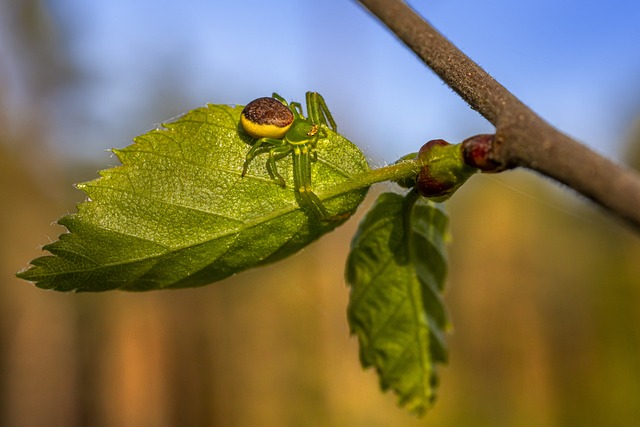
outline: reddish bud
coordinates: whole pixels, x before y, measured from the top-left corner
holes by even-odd
[[[495,135],[491,134],[480,134],[468,138],[462,142],[462,150],[465,163],[469,166],[479,169],[484,172],[499,172],[508,169],[493,158],[493,148]]]
[[[431,140],[424,144],[420,149],[418,155],[419,159],[421,157],[433,147],[436,146],[443,146],[452,145],[446,141],[442,139],[437,139],[435,140]]]
[[[455,183],[443,178],[443,177],[431,170],[431,169],[428,163],[423,166],[418,174],[416,182],[416,188],[419,194],[425,197],[437,197],[447,195],[452,192],[455,186]],[[419,151],[418,156],[419,159],[426,159],[433,156],[430,152],[434,147],[450,146],[451,144],[444,140],[440,139],[431,140],[424,144]]]

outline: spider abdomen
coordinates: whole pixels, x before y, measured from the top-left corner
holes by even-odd
[[[274,138],[278,139],[284,137],[294,121],[294,116],[291,110],[281,102],[271,97],[264,97],[253,100],[245,106],[241,114],[241,124],[245,131],[254,138]]]

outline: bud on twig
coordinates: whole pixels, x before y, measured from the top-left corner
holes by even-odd
[[[441,139],[429,141],[421,148],[416,159],[422,166],[418,174],[416,181],[416,189],[420,195],[430,198],[435,201],[439,202],[447,199],[472,175],[478,170],[466,165],[462,156],[461,148],[460,144],[451,144]]]
[[[463,157],[466,164],[472,167],[480,169],[483,172],[489,172],[493,173],[500,172],[508,168],[496,161],[493,157],[493,147],[495,134],[480,134],[468,138],[461,143],[462,147]]]
[[[455,185],[453,182],[440,174],[434,174],[428,161],[422,168],[417,176],[416,187],[420,195],[427,197],[438,197],[443,196],[449,193]],[[418,159],[426,160],[429,157],[433,157],[431,151],[436,146],[447,146],[452,145],[446,141],[441,139],[431,140],[422,146],[418,154]],[[433,162],[433,158],[429,161]]]

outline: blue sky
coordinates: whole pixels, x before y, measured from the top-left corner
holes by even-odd
[[[61,26],[63,39],[69,43],[72,61],[83,71],[82,84],[68,89],[57,98],[55,147],[64,153],[73,152],[81,156],[104,156],[105,148],[127,146],[131,138],[180,113],[207,103],[243,104],[276,91],[288,99],[302,100],[307,89],[322,92],[344,135],[365,149],[375,164],[390,163],[402,155],[417,150],[425,141],[439,137],[455,143],[473,134],[494,131],[491,125],[469,108],[389,32],[356,3],[348,0],[302,1],[240,1],[236,2],[145,0],[48,0],[46,4]],[[528,105],[558,128],[610,157],[617,157],[634,117],[640,114],[640,3],[631,0],[606,2],[539,0],[435,1],[415,0],[409,4]]]

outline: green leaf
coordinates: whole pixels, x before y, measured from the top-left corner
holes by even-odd
[[[33,260],[31,268],[18,274],[21,278],[35,282],[37,286],[63,291],[99,291],[118,289],[135,291],[200,286],[219,280],[248,268],[277,261],[295,252],[345,221],[355,210],[366,194],[367,188],[331,194],[332,188],[369,169],[365,158],[359,149],[343,137],[327,129],[328,137],[317,143],[317,161],[312,163],[312,180],[315,192],[331,214],[340,219],[333,221],[320,221],[302,207],[294,190],[291,156],[278,161],[278,169],[286,181],[286,189],[277,185],[266,170],[267,154],[252,160],[246,177],[241,177],[243,164],[252,140],[238,131],[242,106],[209,105],[189,112],[175,121],[137,137],[129,147],[114,151],[123,165],[103,171],[99,179],[78,185],[88,196],[88,200],[78,205],[78,212],[58,221],[70,231],[43,248],[53,254]]]
[[[437,379],[436,364],[446,362],[447,350],[443,335],[449,323],[441,296],[444,287],[447,264],[445,244],[448,218],[442,205],[417,197],[413,191],[406,197],[393,193],[381,194],[373,207],[363,220],[353,241],[346,269],[346,277],[351,289],[348,311],[348,319],[352,332],[357,335],[360,346],[360,357],[363,367],[374,367],[378,373],[382,390],[392,389],[399,397],[399,404],[415,414],[422,415],[432,406],[436,396]]]

